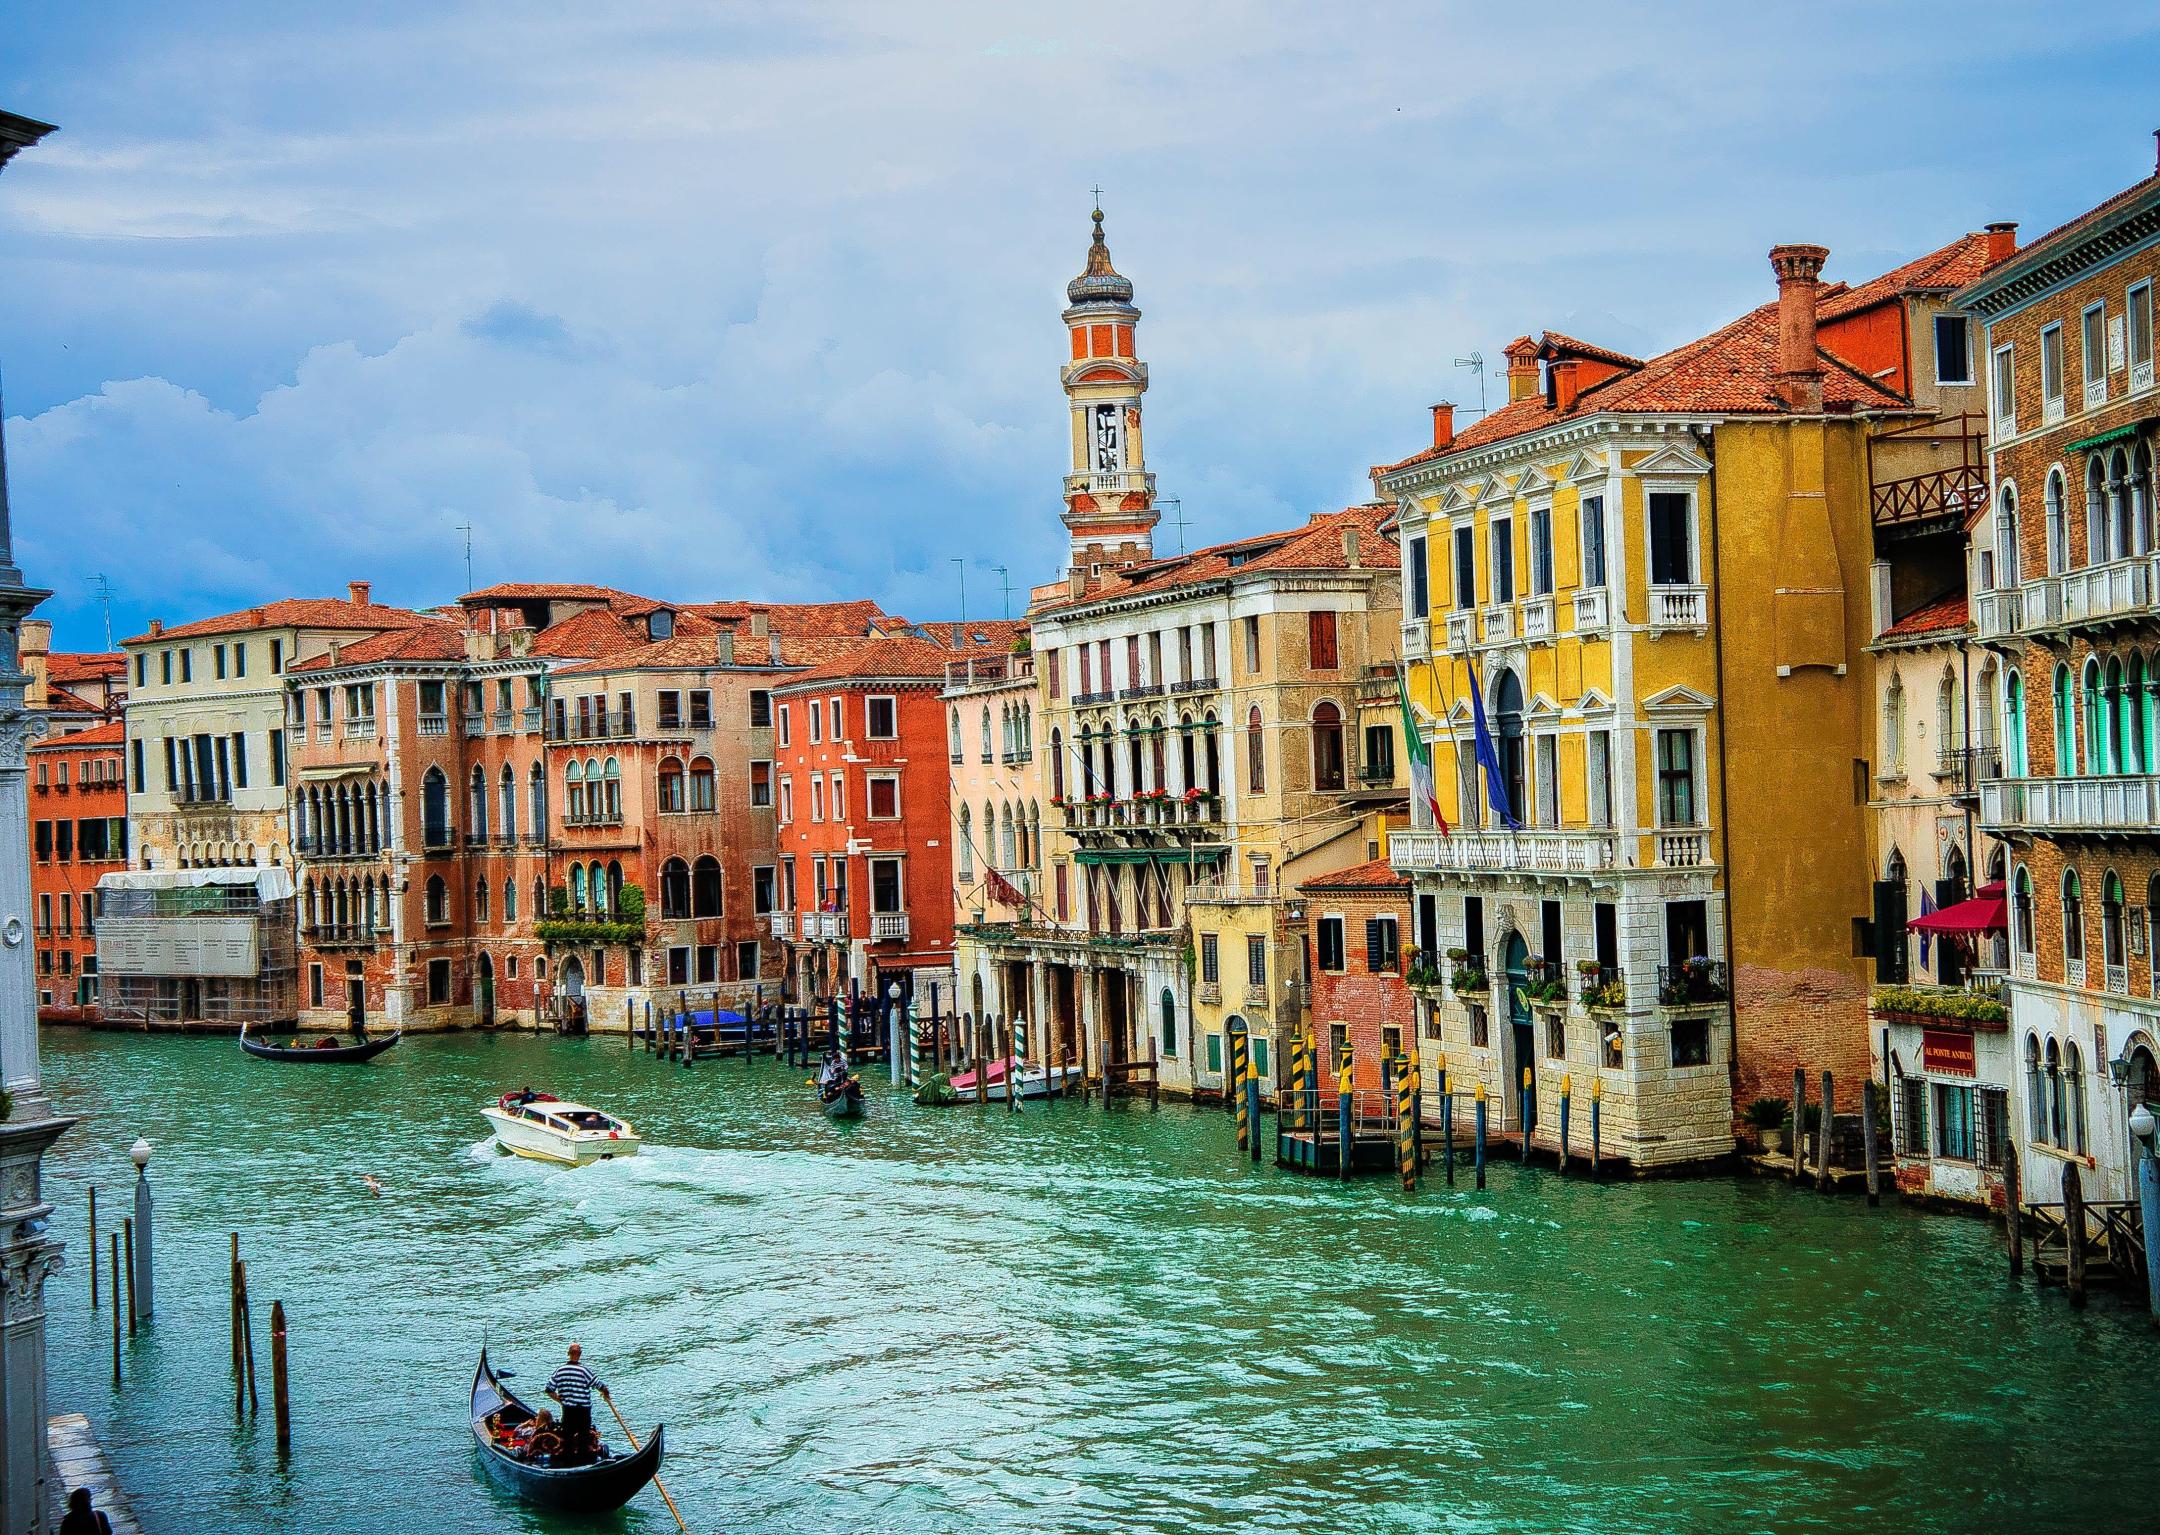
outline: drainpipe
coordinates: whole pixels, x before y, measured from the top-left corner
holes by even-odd
[[[1728,1057],[1728,1098],[1736,1107],[1738,1086],[1738,978],[1733,949],[1732,926],[1732,863],[1730,855],[1729,752],[1724,710],[1728,698],[1722,618],[1723,596],[1720,582],[1712,583],[1719,609],[1718,620],[1712,627],[1715,687],[1719,705],[1719,749],[1717,756],[1719,820],[1717,832],[1720,866],[1724,871],[1726,916],[1722,946],[1731,1016],[1731,1046]],[[1698,427],[1689,431],[1706,460],[1711,464],[1710,569],[1721,576],[1719,517],[1713,432]]]

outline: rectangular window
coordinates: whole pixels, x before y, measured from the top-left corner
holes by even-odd
[[[660,729],[680,729],[682,722],[680,692],[675,690],[662,690],[657,695],[657,724]]]
[[[1694,581],[1692,496],[1687,492],[1653,491],[1647,497],[1650,550],[1650,582],[1659,585],[1688,585]]]
[[[2129,387],[2134,390],[2150,387],[2154,381],[2153,342],[2152,287],[2150,283],[2140,283],[2129,290],[2126,300],[2127,320],[2127,358],[2130,376]]]
[[[1536,804],[1536,825],[1555,828],[1559,823],[1559,777],[1557,765],[1557,737],[1551,734],[1541,734],[1535,738]]]
[[[1486,944],[1483,903],[1483,898],[1479,896],[1464,896],[1465,935],[1464,946],[1473,961],[1481,967],[1486,955]]]
[[[1333,670],[1339,666],[1337,642],[1336,614],[1330,610],[1316,610],[1308,613],[1309,664],[1313,670]]]
[[[896,701],[893,696],[872,696],[866,700],[866,738],[873,740],[892,740],[897,738]]]
[[[785,747],[791,744],[791,728],[790,705],[783,703],[778,708],[777,739],[780,746]]]
[[[871,890],[871,908],[873,912],[890,914],[901,912],[904,908],[902,903],[903,891],[901,859],[893,858],[872,858],[870,862]]]
[[[1376,785],[1392,783],[1394,778],[1393,747],[1393,725],[1371,725],[1366,728],[1364,736],[1363,778],[1366,783]]]
[[[230,736],[231,760],[231,787],[239,789],[248,788],[246,736],[244,732],[235,732]]]
[[[270,669],[273,674],[281,674],[284,668],[284,643],[281,639],[273,638],[270,642]]]
[[[1212,933],[1207,933],[1200,936],[1200,980],[1205,984],[1219,984],[1218,936]]]
[[[755,941],[741,941],[735,945],[736,971],[736,980],[755,979],[760,973],[760,945]]]
[[[272,729],[269,733],[270,764],[273,786],[283,786],[286,780],[285,735],[283,729]]]
[[[824,781],[822,775],[813,773],[809,779],[810,803],[810,820],[814,823],[822,822],[824,818]]]
[[[1406,552],[1406,588],[1409,594],[1410,617],[1414,620],[1429,617],[1429,571],[1427,561],[1427,540],[1422,534],[1408,540]]]
[[[718,981],[718,946],[713,944],[701,944],[696,947],[696,982],[700,984],[709,984]]]
[[[1253,934],[1247,936],[1248,984],[1254,987],[1264,987],[1267,979],[1267,940],[1263,935]]]
[[[1343,917],[1331,915],[1321,917],[1316,924],[1315,959],[1319,970],[1326,972],[1340,972],[1345,969],[1344,922]]]
[[[2105,310],[2103,304],[2094,304],[2083,311],[2081,318],[2081,364],[2085,408],[2090,408],[2104,401],[2106,396],[2107,363],[2105,345]]]
[[[1952,314],[1938,314],[1933,321],[1935,350],[1936,382],[1941,385],[1965,385],[1973,383],[1970,350],[1970,327],[1968,317]]]
[[[791,823],[794,818],[793,810],[792,779],[783,776],[779,782],[779,796],[778,819],[781,824]]]
[[[822,726],[822,715],[816,701],[812,699],[807,712],[807,738],[809,743],[814,744],[820,743],[823,739]]]
[[[1899,1081],[1898,1149],[1904,1154],[1917,1157],[1927,1155],[1929,1143],[1927,1128],[1927,1084],[1924,1079],[1909,1077]]]
[[[750,763],[750,804],[757,808],[766,808],[772,805],[772,762],[759,760]]]
[[[1061,861],[1054,865],[1055,915],[1057,922],[1064,923],[1070,919],[1070,897],[1068,865]]]
[[[1047,683],[1048,697],[1054,701],[1062,696],[1062,672],[1059,652],[1054,648],[1044,650],[1042,658],[1042,666]]]
[[[1699,1016],[1674,1020],[1671,1033],[1670,1064],[1674,1067],[1703,1066],[1709,1064],[1709,1018]]]
[[[1242,622],[1244,640],[1245,666],[1248,674],[1257,674],[1260,669],[1260,624],[1257,616],[1247,616]]]
[[[309,991],[310,1007],[318,1009],[322,1008],[325,1004],[324,967],[319,963],[311,963],[309,967]]]
[[[1582,584],[1586,587],[1603,587],[1607,581],[1606,543],[1603,496],[1584,496],[1581,500],[1579,512],[1582,555]]]
[[[1084,696],[1094,693],[1093,677],[1092,652],[1084,642],[1078,649],[1078,692]]]
[[[245,642],[235,642],[232,647],[232,655],[235,677],[244,678],[247,674],[247,646]]]
[[[448,1005],[451,995],[451,962],[447,959],[433,959],[428,962],[427,981],[428,1006]]]
[[[1490,525],[1489,540],[1491,565],[1490,602],[1495,605],[1513,602],[1515,595],[1515,572],[1513,560],[1512,518],[1501,517],[1493,519]]]
[[[1125,687],[1131,688],[1143,685],[1141,657],[1141,644],[1139,635],[1127,635],[1126,641],[1125,672]]]
[[[1694,733],[1689,729],[1660,729],[1656,734],[1658,822],[1661,826],[1688,827],[1698,825],[1693,751]]]
[[[147,687],[147,653],[138,652],[135,657],[135,686],[139,689]]]
[[[679,986],[690,984],[691,949],[687,946],[673,946],[668,949],[668,984]]]
[[[896,775],[877,775],[867,779],[868,817],[874,820],[896,820],[900,817],[899,798],[900,783]]]
[[[212,648],[214,679],[224,680],[227,673],[227,654],[226,645],[216,643]]]
[[[1396,974],[1400,967],[1400,940],[1398,919],[1392,915],[1378,915],[1367,920],[1366,928],[1367,971],[1376,974]]]
[[[180,650],[181,682],[187,683],[192,681],[192,647]]]
[[[2061,324],[2047,326],[2041,333],[2041,373],[2043,420],[2058,419],[2063,412],[2064,384],[2063,334]]]
[[[1993,355],[1993,369],[1991,389],[1991,404],[1998,431],[2007,433],[2016,431],[2016,414],[2014,390],[2014,348],[2008,344],[1996,349]]]
[[[1611,754],[1610,749],[1611,733],[1605,729],[1587,733],[1587,812],[1590,825],[1607,828],[1613,824]]]
[[[760,916],[774,911],[777,891],[775,866],[754,866],[753,871],[753,911]]]
[[[1530,593],[1537,596],[1550,595],[1554,589],[1554,559],[1551,509],[1548,504],[1530,508]]]
[[[161,652],[161,684],[169,686],[173,681],[173,652],[168,649]]]
[[[710,729],[712,724],[710,689],[692,689],[688,696],[688,722],[691,729]]]
[[[141,738],[137,738],[130,742],[132,763],[133,791],[138,794],[146,793],[145,744]]]
[[[1939,1083],[1934,1085],[1935,1131],[1935,1155],[1942,1158],[1969,1161],[1975,1159],[1974,1118],[1974,1088],[1966,1086]]]
[[[1211,621],[1201,626],[1200,635],[1201,639],[1200,676],[1211,681],[1218,679],[1216,640],[1216,626]]]
[[[847,815],[846,806],[845,775],[837,770],[831,777],[831,818],[836,822],[845,820]]]
[[[1453,582],[1453,606],[1457,609],[1469,609],[1476,606],[1476,591],[1474,561],[1475,530],[1470,524],[1464,523],[1453,528],[1452,576]]]
[[[749,723],[752,728],[762,728],[769,727],[771,723],[771,699],[769,690],[751,689],[748,696]]]

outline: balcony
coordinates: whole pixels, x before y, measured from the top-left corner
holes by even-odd
[[[1400,872],[1590,873],[1618,867],[1618,838],[1607,830],[1530,830],[1522,832],[1463,830],[1445,834],[1435,831],[1397,831],[1390,837],[1390,859]]]
[[[1686,1007],[1709,1003],[1723,1003],[1730,999],[1725,967],[1722,962],[1692,959],[1680,965],[1659,965],[1658,971],[1657,999],[1661,1007]]]
[[[1649,592],[1649,628],[1653,634],[1668,632],[1703,632],[1707,626],[1707,587],[1700,585],[1653,585]]]
[[[518,709],[518,729],[523,732],[535,732],[541,730],[543,723],[543,711],[540,705],[530,705]]]
[[[440,736],[448,734],[448,724],[447,715],[439,713],[421,713],[418,717],[418,733],[423,736]]]
[[[1179,682],[1171,686],[1170,691],[1173,695],[1180,696],[1219,691],[1219,681],[1215,676],[1209,675]]]
[[[627,738],[635,733],[635,711],[603,709],[565,718],[550,732],[550,739],[556,741],[595,741]]]
[[[1610,622],[1608,593],[1603,587],[1580,589],[1573,594],[1573,626],[1576,633],[1600,632],[1608,628]]]
[[[320,924],[303,928],[302,937],[308,945],[319,950],[338,948],[372,948],[383,934],[382,929],[362,923],[358,924]]]
[[[1090,472],[1065,476],[1065,490],[1068,495],[1080,493],[1096,496],[1144,495],[1153,498],[1156,477],[1149,472],[1123,470],[1107,472]]]
[[[444,853],[454,850],[457,845],[457,836],[454,828],[446,822],[423,827],[423,848],[430,853]]]
[[[512,728],[514,716],[513,711],[508,709],[497,709],[490,713],[490,730],[496,733],[508,733]]]
[[[1522,637],[1528,641],[1551,640],[1555,633],[1555,602],[1551,594],[1527,598],[1521,603]]]
[[[1911,525],[1949,519],[1962,528],[1972,515],[1987,504],[1986,474],[1976,461],[1875,483],[1871,495],[1873,521],[1879,526]]]
[[[1118,692],[1119,700],[1132,700],[1159,697],[1164,693],[1163,684],[1153,683],[1129,685]]]
[[[1493,606],[1482,610],[1479,615],[1479,638],[1483,644],[1496,644],[1508,642],[1514,638],[1514,609],[1510,606]]]
[[[1406,661],[1424,659],[1430,655],[1431,641],[1431,622],[1429,618],[1405,621],[1401,627],[1401,653]]]
[[[1072,705],[1076,708],[1093,706],[1113,701],[1115,696],[1114,690],[1105,689],[1092,691],[1076,692],[1072,697]]]
[[[1458,611],[1447,614],[1445,624],[1446,648],[1450,653],[1465,654],[1471,649],[1474,639],[1474,614],[1466,611]]]
[[[1001,753],[1001,761],[1004,766],[1011,766],[1026,764],[1032,760],[1032,749],[1010,749]]]
[[[770,914],[770,927],[773,938],[783,941],[791,941],[794,935],[794,913],[779,911]]]
[[[2060,575],[2061,603],[2060,622],[2066,625],[2106,623],[2147,615],[2153,598],[2151,557],[2139,556],[2081,568]]]
[[[1991,742],[1965,746],[1944,746],[1939,753],[1935,776],[1950,783],[1954,792],[1963,795],[1973,794],[1982,782],[2001,778],[2001,753],[1999,747]]]
[[[359,740],[372,739],[377,735],[376,722],[372,715],[348,717],[344,723],[344,735],[349,740]]]
[[[1659,828],[1655,834],[1655,862],[1657,867],[1670,869],[1707,867],[1710,863],[1709,831],[1699,828]]]
[[[469,737],[479,737],[485,734],[486,721],[484,713],[475,711],[465,713],[462,717],[463,734]]]
[[[871,914],[870,941],[874,943],[905,943],[910,939],[910,915],[905,912],[881,912]]]
[[[2121,837],[2150,834],[2160,829],[2160,776],[2094,776],[2088,777],[1999,779],[1979,784],[1981,821],[1988,830],[2017,829],[2046,833]]]
[[[2013,588],[1977,593],[1971,601],[1976,638],[1982,643],[2005,642],[2015,637],[2022,625],[2023,604],[2021,591]]]

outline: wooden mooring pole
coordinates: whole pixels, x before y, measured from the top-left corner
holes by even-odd
[[[1454,1099],[1445,1058],[1444,1054],[1435,1061],[1441,1100],[1445,1181],[1449,1186],[1453,1186],[1455,1177]]]
[[[1590,1175],[1593,1182],[1598,1181],[1601,1169],[1601,1116],[1602,1078],[1593,1079],[1591,1090],[1591,1122]]]
[[[1797,1183],[1802,1176],[1807,1136],[1804,1123],[1804,1113],[1806,1105],[1806,1084],[1804,1068],[1796,1067],[1794,1071],[1791,1110],[1792,1160],[1791,1177]]]
[[[2077,1162],[2064,1163],[2062,1182],[2067,1257],[2065,1279],[2069,1301],[2073,1308],[2083,1308],[2086,1302],[2086,1275],[2087,1241],[2085,1223],[2085,1202],[2082,1189],[2081,1171]]]
[[[99,1267],[96,1261],[97,1229],[97,1191],[93,1185],[88,1192],[89,1215],[88,1220],[89,1228],[88,1232],[90,1261],[86,1265],[89,1271],[91,1305],[94,1311],[100,1305],[98,1274]]]
[[[271,1336],[271,1358],[276,1447],[281,1456],[289,1456],[291,1447],[289,1382],[287,1352],[287,1318],[281,1300],[274,1300],[270,1314]]]
[[[1834,1116],[1833,1075],[1828,1069],[1821,1072],[1821,1106],[1817,1139],[1816,1185],[1818,1192],[1828,1192],[1831,1187],[1831,1151]]]
[[[136,1335],[138,1312],[132,1217],[122,1219],[122,1239],[126,1266],[125,1275],[125,1293],[128,1334],[131,1338]]]
[[[1876,1116],[1878,1108],[1877,1085],[1871,1075],[1863,1086],[1862,1109],[1862,1132],[1867,1202],[1870,1207],[1880,1206],[1880,1169],[1876,1130]]]
[[[2014,1142],[2006,1143],[2004,1169],[2004,1225],[2009,1250],[2010,1272],[2013,1280],[2021,1278],[2024,1270],[2024,1252],[2021,1199],[2021,1175],[2018,1149]]]
[[[1560,1125],[1558,1159],[1558,1170],[1564,1175],[1568,1168],[1572,1087],[1571,1074],[1564,1073],[1561,1078],[1559,1104],[1560,1108]]]
[[[118,1232],[109,1232],[111,1285],[114,1302],[112,1309],[112,1371],[114,1388],[119,1389],[122,1384],[121,1350],[122,1346],[122,1322],[117,1298],[121,1281],[119,1238]],[[91,1262],[95,1266],[95,1253],[92,1249]]]

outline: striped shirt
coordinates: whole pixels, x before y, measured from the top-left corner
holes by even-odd
[[[550,1377],[546,1388],[566,1407],[590,1407],[594,1390],[602,1389],[602,1384],[590,1370],[578,1363],[568,1363],[561,1367]]]

